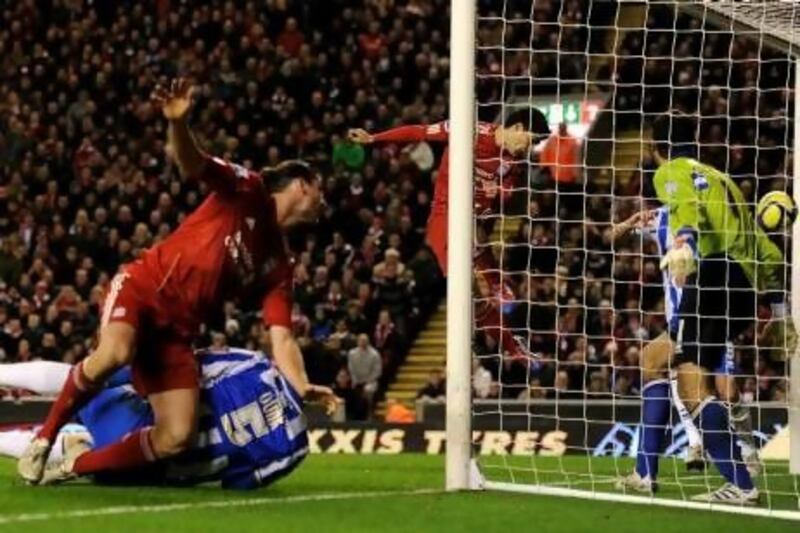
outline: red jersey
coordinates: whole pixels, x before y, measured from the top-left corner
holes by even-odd
[[[493,212],[500,192],[508,195],[513,184],[515,166],[512,158],[497,145],[495,135],[498,126],[494,124],[479,122],[476,129],[477,134],[474,147],[474,209],[479,216]],[[417,125],[403,126],[375,134],[373,140],[379,142],[418,142],[422,141],[447,142],[449,134],[449,123],[445,121],[429,125]],[[445,149],[439,168],[431,208],[431,214],[447,214],[449,171],[449,149]]]
[[[215,157],[209,157],[203,174],[196,177],[209,185],[213,192],[168,238],[145,252],[137,261],[125,266],[124,270],[134,276],[147,275],[158,287],[160,315],[176,328],[194,330],[214,312],[220,310],[226,297],[264,295],[261,303],[264,323],[291,328],[291,298],[292,274],[283,233],[277,222],[275,203],[258,174]]]

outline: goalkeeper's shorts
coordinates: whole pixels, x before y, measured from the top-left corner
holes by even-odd
[[[725,341],[735,341],[736,337],[752,324],[757,314],[757,293],[740,264],[726,255],[714,255],[700,259],[695,273],[687,280],[680,302],[677,327],[672,329],[670,333],[676,347],[675,360],[676,365],[688,362],[697,364],[709,371],[717,369],[725,363]]]

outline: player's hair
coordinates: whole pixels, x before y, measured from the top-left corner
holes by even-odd
[[[532,133],[537,137],[545,137],[549,136],[551,132],[546,118],[542,112],[533,106],[527,106],[524,108],[515,110],[506,115],[503,121],[503,127],[508,128],[520,123],[524,130]]]
[[[694,117],[676,112],[659,116],[653,123],[653,139],[656,149],[661,156],[668,159],[680,156],[695,157],[697,150],[697,122]]]
[[[313,167],[308,163],[303,160],[286,160],[273,167],[265,167],[261,169],[260,174],[263,181],[267,188],[271,192],[278,192],[284,189],[295,180],[299,179],[307,183],[311,183],[320,178],[319,175]]]

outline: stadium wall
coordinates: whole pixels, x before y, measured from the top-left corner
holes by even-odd
[[[640,431],[640,405],[634,401],[562,401],[557,403],[550,401],[527,402],[513,401],[504,402],[502,411],[497,409],[497,402],[476,404],[477,415],[473,422],[473,445],[478,455],[558,456],[581,453],[585,454],[588,445],[593,456],[635,457]],[[441,454],[445,451],[444,404],[421,405],[422,422],[399,425],[370,422],[329,422],[321,411],[308,410],[310,447],[313,453],[350,454],[387,454],[410,453]],[[787,420],[788,412],[785,404],[762,403],[752,409],[755,431],[764,459],[789,460]],[[34,400],[0,401],[0,427],[35,423],[45,417],[50,401]],[[680,455],[688,441],[675,413],[671,441],[664,455]]]

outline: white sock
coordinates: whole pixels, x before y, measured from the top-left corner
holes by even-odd
[[[10,457],[16,459],[20,458],[37,434],[38,428],[33,429],[0,431],[0,456]],[[63,444],[64,432],[59,432],[54,443],[47,462],[52,463],[61,459],[63,455]]]
[[[678,393],[677,375],[673,372],[670,376],[670,384],[672,392],[672,399],[680,418],[689,441],[689,445],[693,447],[700,446],[702,442],[700,434],[691,416],[680,397]]]
[[[64,363],[44,361],[33,361],[21,363],[5,364],[0,365],[0,387],[27,389],[41,395],[57,394],[61,391],[72,367],[71,365]]]
[[[0,455],[13,458],[19,458],[35,436],[35,431],[31,430],[9,430],[0,432]]]

